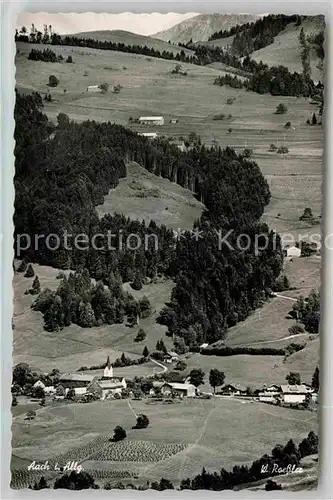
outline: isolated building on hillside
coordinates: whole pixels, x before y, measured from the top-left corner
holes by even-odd
[[[99,85],[92,85],[87,87],[87,92],[102,92],[102,90]]]
[[[149,132],[147,133],[140,133],[139,135],[146,137],[149,139],[156,139],[158,136],[158,134],[154,132]]]
[[[200,349],[205,349],[210,345],[208,343],[204,343],[200,345]]]
[[[301,249],[295,246],[292,246],[285,249],[285,253],[286,257],[290,259],[291,258],[297,258],[301,257]]]
[[[87,392],[92,394],[96,394],[101,400],[105,400],[110,396],[112,396],[117,393],[121,395],[122,389],[126,389],[127,385],[125,379],[117,377],[113,377],[106,380],[99,380],[96,378],[87,388]]]
[[[172,351],[168,351],[164,356],[163,361],[167,363],[175,362],[179,360],[179,356],[176,352]]]
[[[181,397],[194,397],[196,394],[196,389],[194,385],[190,384],[170,382],[170,383],[166,382],[162,387],[161,390],[162,394],[166,396],[171,395],[174,393]]]
[[[164,125],[164,117],[162,116],[143,116],[139,118],[139,122],[140,124],[149,125],[156,125],[160,126]]]
[[[59,382],[65,389],[68,388],[87,387],[93,380],[96,376],[96,375],[85,373],[65,373],[60,376],[59,381]]]
[[[179,120],[176,118],[171,118],[169,123],[173,124],[177,124]]]

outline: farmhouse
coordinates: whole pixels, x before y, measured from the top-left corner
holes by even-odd
[[[102,90],[99,85],[92,85],[87,87],[87,92],[102,92]]]
[[[102,380],[94,379],[91,383],[87,388],[87,392],[92,394],[96,394],[101,400],[104,400],[111,396],[115,394],[121,394],[122,390],[126,389],[127,385],[124,378],[113,377],[106,380]]]
[[[169,123],[173,124],[177,124],[179,120],[177,118],[173,118],[171,119],[170,119]]]
[[[305,401],[307,395],[312,393],[314,391],[310,387],[303,384],[299,385],[281,385],[282,399],[284,403],[293,403],[297,404]]]
[[[232,385],[234,384],[225,384],[221,389],[221,394],[233,396],[242,395],[248,394],[246,388],[238,384]]]
[[[63,389],[69,388],[86,387],[92,382],[95,377],[95,375],[84,373],[66,373],[60,376],[59,380],[60,384],[65,388]]]
[[[166,396],[171,394],[174,393],[181,397],[194,397],[196,394],[196,390],[195,386],[191,384],[180,383],[176,383],[172,382],[174,383],[164,383],[161,389],[162,394]]]
[[[163,361],[167,363],[170,363],[175,362],[179,360],[179,356],[176,352],[172,351],[168,351],[164,356]]]
[[[301,249],[295,246],[290,246],[292,247],[286,248],[285,253],[286,257],[290,259],[291,258],[297,258],[301,256]]]
[[[157,125],[161,126],[164,125],[164,117],[162,116],[143,116],[139,118],[139,122],[140,124],[149,125]]]
[[[158,136],[158,134],[154,132],[149,132],[147,133],[140,133],[139,135],[146,137],[149,139],[156,139]]]

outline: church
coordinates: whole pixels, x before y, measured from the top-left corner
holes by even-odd
[[[93,381],[89,385],[87,388],[87,392],[93,393],[97,394],[100,399],[103,400],[107,399],[117,393],[117,394],[121,395],[122,390],[127,388],[127,384],[125,378],[121,377],[113,377],[113,369],[112,365],[110,361],[110,357],[108,356],[104,372],[102,377],[95,377]]]

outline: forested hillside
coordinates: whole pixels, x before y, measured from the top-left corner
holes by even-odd
[[[118,125],[89,121],[79,124],[70,121],[66,115],[59,113],[57,126],[52,125],[43,112],[41,95],[24,96],[17,93],[15,112],[16,165],[15,184],[16,191],[14,220],[16,241],[19,235],[28,234],[33,244],[22,254],[28,259],[60,268],[79,270],[87,269],[90,276],[107,284],[112,272],[124,281],[139,280],[162,273],[175,279],[176,284],[171,303],[161,316],[160,321],[169,326],[169,331],[184,339],[186,344],[196,345],[204,339],[208,341],[221,339],[227,327],[246,317],[267,295],[281,269],[282,257],[278,238],[277,251],[273,247],[274,235],[267,226],[258,222],[270,197],[268,186],[256,163],[236,154],[233,149],[207,148],[198,143],[191,152],[183,153],[163,139],[152,142]],[[207,209],[195,226],[201,237],[195,239],[191,233],[184,233],[176,242],[173,232],[164,226],[159,227],[153,222],[132,221],[120,215],[106,216],[99,220],[95,208],[126,173],[126,162],[133,159],[155,174],[173,180],[176,168],[178,184],[185,186],[190,175],[196,176],[200,195]],[[152,239],[147,249],[144,245],[135,250],[118,245],[118,237],[109,247],[108,232],[116,235],[122,232],[123,242],[132,232],[142,239],[153,232],[158,238],[158,249]],[[261,247],[266,239],[270,242],[265,250],[256,252],[254,246],[255,234],[262,234]],[[85,250],[73,244],[74,237],[85,234],[89,243]],[[234,247],[219,244],[219,231],[221,236],[233,230],[228,242]],[[235,245],[238,235],[246,233],[249,244],[241,239],[241,244]],[[44,235],[38,242],[34,247],[35,235]],[[65,238],[66,230],[69,235],[69,246]],[[88,297],[81,297],[84,303],[88,301]]]

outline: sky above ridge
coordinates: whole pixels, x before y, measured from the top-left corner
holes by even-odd
[[[19,30],[24,25],[30,31],[31,24],[34,23],[35,27],[43,32],[43,24],[51,25],[54,31],[59,34],[70,34],[87,31],[108,30],[124,30],[143,35],[151,35],[169,28],[185,20],[195,16],[198,13],[188,13],[184,14],[174,13],[170,13],[164,14],[160,13],[138,14],[126,12],[118,14],[83,13],[80,14],[74,13],[69,14],[65,13],[52,14],[43,12],[37,13],[28,13],[24,12],[19,14],[17,19],[16,26]]]

